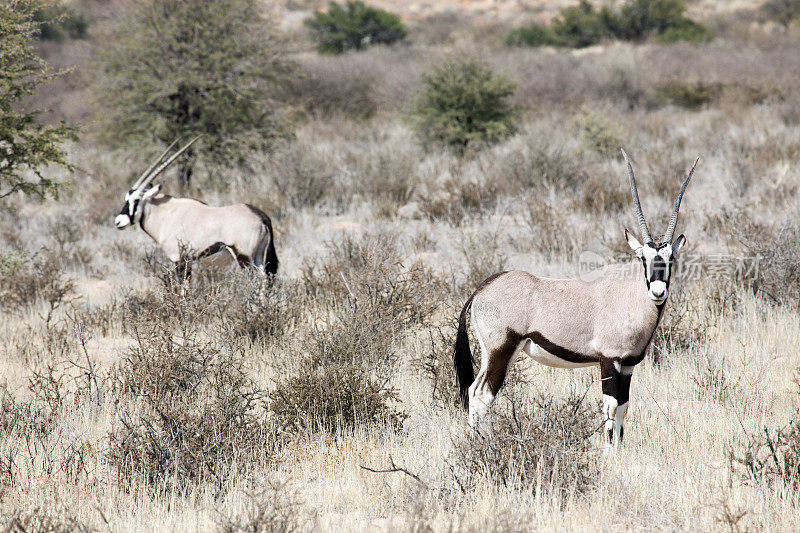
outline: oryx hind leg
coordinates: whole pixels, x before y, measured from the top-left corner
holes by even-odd
[[[469,423],[474,428],[489,429],[489,413],[497,395],[504,382],[508,369],[514,357],[522,345],[522,339],[517,335],[507,332],[503,337],[487,334],[473,320],[473,327],[481,349],[481,363],[479,371],[474,381],[468,390],[469,406]]]

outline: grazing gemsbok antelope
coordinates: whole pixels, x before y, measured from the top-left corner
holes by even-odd
[[[454,350],[454,363],[464,406],[469,409],[469,422],[474,428],[487,413],[503,383],[511,360],[521,351],[540,363],[553,367],[572,368],[599,365],[602,383],[606,446],[618,446],[623,439],[623,426],[629,399],[629,390],[633,368],[642,361],[661,318],[668,295],[671,273],[677,254],[686,241],[682,234],[673,240],[682,198],[697,163],[693,165],[676,198],[667,230],[659,243],[654,242],[644,218],[631,163],[624,151],[633,202],[642,238],[641,243],[625,229],[625,236],[636,257],[629,266],[644,276],[618,276],[610,265],[592,282],[570,279],[541,278],[522,271],[501,272],[486,279],[468,299],[460,315]],[[472,325],[481,348],[481,365],[477,377],[474,376],[466,322],[470,308]]]
[[[278,260],[275,249],[271,219],[259,209],[248,204],[239,204],[222,207],[213,207],[192,198],[175,198],[160,193],[161,183],[153,186],[151,182],[171,164],[200,137],[196,137],[168,159],[163,161],[178,141],[172,143],[156,161],[139,178],[125,196],[125,202],[114,222],[116,227],[121,230],[136,223],[160,246],[169,260],[175,263],[181,276],[188,277],[188,260],[228,251],[240,266],[253,265],[263,274],[274,275],[278,267]]]

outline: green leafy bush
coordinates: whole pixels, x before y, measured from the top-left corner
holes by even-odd
[[[685,6],[683,0],[628,0],[622,7],[614,22],[614,32],[617,37],[628,40],[641,40],[653,33],[662,33],[686,20],[684,16]]]
[[[504,76],[494,74],[487,65],[474,59],[456,60],[447,62],[424,77],[423,87],[415,102],[413,114],[420,135],[424,143],[432,143],[451,148],[461,153],[469,146],[492,143],[510,135],[515,131],[513,115],[515,109],[509,100],[515,89],[515,84]]]
[[[81,39],[86,38],[89,25],[89,20],[84,14],[77,11],[70,5],[61,3],[41,3],[39,7],[34,13],[34,19],[39,25],[39,39],[44,40],[62,41],[66,38],[75,39]]]
[[[774,21],[787,26],[800,22],[800,0],[768,0],[759,7],[759,14],[762,20]]]
[[[597,12],[588,0],[581,0],[578,6],[570,7],[563,10],[558,18],[553,21],[551,29],[560,45],[575,48],[587,47],[597,43],[604,39],[613,36],[610,29],[612,14],[608,8],[603,8]]]
[[[701,82],[693,84],[686,84],[679,82],[668,82],[656,86],[656,95],[661,99],[671,104],[687,108],[698,108],[717,99],[721,93],[723,88],[720,84],[708,84]]]
[[[555,35],[552,30],[548,27],[537,24],[512,30],[508,35],[505,42],[509,46],[529,46],[533,47],[544,46],[559,46],[560,42]]]
[[[507,45],[519,45],[536,46],[551,45],[578,48],[594,45],[606,38],[634,41],[643,40],[655,34],[660,42],[688,41],[693,42],[708,42],[714,37],[704,26],[687,18],[685,14],[686,5],[682,0],[627,0],[617,13],[606,7],[596,10],[590,0],[581,0],[578,5],[564,9],[548,28],[536,25],[511,31],[506,40]]]
[[[287,45],[276,26],[262,15],[262,6],[253,0],[145,0],[126,4],[107,36],[99,53],[97,83],[94,88],[97,100],[108,104],[98,108],[97,115],[108,140],[118,142],[137,137],[148,141],[154,137],[166,146],[177,138],[189,138],[199,134],[204,136],[176,164],[182,185],[189,186],[198,159],[206,170],[235,165],[246,169],[251,153],[271,151],[279,140],[291,136],[290,99],[289,88],[295,78],[295,65],[287,57]]]
[[[658,35],[657,40],[662,43],[670,43],[682,41],[699,43],[710,42],[713,38],[713,34],[706,28],[702,25],[690,20],[686,19],[676,25],[667,29]]]
[[[306,20],[305,24],[310,28],[320,53],[338,54],[350,50],[361,50],[372,44],[391,44],[403,39],[407,32],[399,17],[394,14],[384,10],[368,6],[361,1],[349,1],[343,6],[333,1],[327,12],[316,12],[312,18]]]
[[[2,82],[0,92],[0,200],[20,190],[23,194],[34,194],[42,198],[49,194],[56,195],[61,184],[43,175],[43,169],[52,164],[73,170],[63,146],[64,141],[76,139],[74,130],[62,122],[58,125],[50,125],[39,122],[40,109],[28,110],[21,104],[29,100],[39,87],[57,76],[39,56],[33,45],[39,26],[34,17],[37,7],[29,0],[0,3],[0,78]]]

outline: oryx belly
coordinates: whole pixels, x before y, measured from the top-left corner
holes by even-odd
[[[523,352],[529,356],[535,361],[550,367],[563,368],[579,368],[595,365],[599,362],[588,357],[583,360],[568,360],[547,350],[529,338],[525,342],[523,348]]]

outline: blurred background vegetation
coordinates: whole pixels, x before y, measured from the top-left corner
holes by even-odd
[[[251,0],[89,0],[49,1],[16,0],[0,4],[0,364],[0,530],[154,529],[166,522],[222,531],[291,531],[303,525],[395,525],[414,530],[565,528],[796,530],[798,516],[798,373],[800,265],[800,114],[798,1],[635,0],[482,2]],[[518,268],[557,277],[573,275],[576,256],[588,249],[616,259],[623,252],[622,227],[634,223],[619,147],[630,147],[646,212],[654,227],[664,227],[674,195],[691,161],[702,156],[679,222],[693,257],[760,258],[758,269],[716,262],[676,287],[649,356],[636,370],[630,437],[622,457],[638,474],[596,457],[597,385],[591,372],[515,368],[498,406],[497,440],[462,433],[465,415],[457,409],[450,348],[456,314],[477,284],[500,269]],[[283,267],[265,305],[254,304],[249,273],[202,268],[185,295],[163,273],[160,254],[142,231],[117,232],[111,222],[133,177],[174,138],[205,134],[190,157],[166,175],[168,193],[180,190],[213,205],[250,201],[272,216]]]

